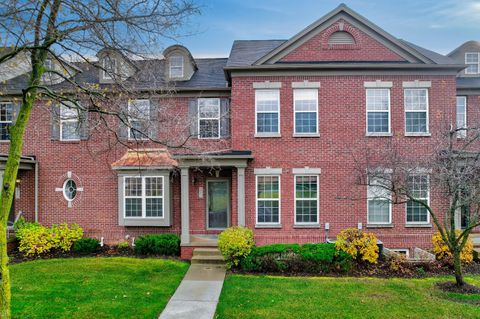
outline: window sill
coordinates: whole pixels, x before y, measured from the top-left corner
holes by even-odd
[[[10,143],[10,140],[0,140],[0,144],[6,144]]]
[[[366,135],[368,137],[392,137],[393,135],[393,133],[380,133],[370,132],[372,133],[367,132]]]
[[[395,226],[392,224],[366,224],[366,228],[392,228]]]
[[[296,224],[292,227],[295,229],[306,229],[311,228],[316,229],[320,228],[320,224]]]
[[[431,133],[427,132],[425,133],[405,133],[405,136],[408,137],[430,137],[431,135]]]
[[[279,133],[257,133],[253,136],[256,138],[281,138],[281,134]]]
[[[405,227],[408,228],[432,228],[432,224],[407,224],[409,223],[405,224]]]
[[[296,133],[292,135],[294,136],[292,137],[297,138],[316,138],[320,137],[320,134],[318,133],[306,134]]]
[[[81,142],[81,140],[59,140],[60,143],[69,144],[77,144]]]
[[[256,224],[255,227],[257,229],[263,228],[268,229],[278,229],[282,228],[282,225],[280,224]]]

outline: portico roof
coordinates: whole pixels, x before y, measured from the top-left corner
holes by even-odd
[[[167,149],[133,149],[127,151],[119,160],[111,164],[112,169],[116,170],[129,169],[146,169],[144,168],[153,169],[171,169],[178,166],[177,160],[173,159],[171,155]]]

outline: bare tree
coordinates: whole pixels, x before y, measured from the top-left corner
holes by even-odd
[[[6,244],[6,226],[9,212],[12,202],[24,139],[24,134],[35,103],[40,100],[49,101],[43,104],[52,111],[59,102],[66,110],[63,115],[67,118],[76,114],[92,114],[95,119],[94,129],[103,124],[103,129],[117,134],[112,123],[120,123],[129,127],[135,138],[153,137],[148,134],[149,128],[143,125],[143,108],[136,104],[134,114],[129,114],[130,118],[138,117],[138,121],[130,121],[116,106],[120,103],[110,103],[114,99],[121,101],[128,100],[135,90],[134,86],[123,83],[124,75],[120,71],[117,75],[111,65],[95,63],[88,57],[102,49],[107,48],[107,56],[111,51],[129,58],[158,50],[162,40],[178,37],[181,28],[191,15],[199,12],[192,0],[53,0],[11,0],[0,3],[0,40],[5,49],[0,50],[0,64],[23,68],[21,64],[27,62],[27,77],[19,95],[19,108],[15,123],[9,128],[10,142],[8,158],[5,169],[0,200],[0,318],[10,318],[10,282]],[[75,74],[79,71],[74,64],[66,62],[65,56],[74,58],[100,71],[106,72],[112,80],[110,86],[92,85],[76,80]],[[180,148],[185,142],[167,144],[163,139],[157,142]]]
[[[385,149],[372,149],[364,146],[361,152],[355,152],[356,178],[359,185],[369,186],[370,196],[397,204],[405,204],[412,209],[423,210],[435,225],[453,258],[455,277],[457,286],[465,286],[460,255],[472,230],[480,225],[480,131],[477,127],[465,128],[461,127],[457,129],[452,128],[445,130],[431,147],[423,151],[410,149],[406,149],[405,144],[390,141]],[[465,224],[460,227],[459,222],[462,211],[465,215]],[[436,202],[429,202],[429,193],[435,194]]]

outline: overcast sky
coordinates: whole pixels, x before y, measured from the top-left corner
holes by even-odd
[[[180,38],[178,42],[184,45],[197,57],[209,57],[228,56],[233,40],[240,39],[288,39],[302,29],[339,5],[341,1],[324,0],[199,0],[201,7],[202,14],[192,18],[190,23],[186,28],[192,35]],[[348,6],[393,35],[429,49],[445,54],[451,51],[464,42],[470,40],[480,40],[480,0],[344,0]]]

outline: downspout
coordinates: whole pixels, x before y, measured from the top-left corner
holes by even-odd
[[[35,218],[35,222],[38,222],[38,182],[39,172],[38,161],[35,161],[34,166],[35,173],[34,190],[34,208]]]

